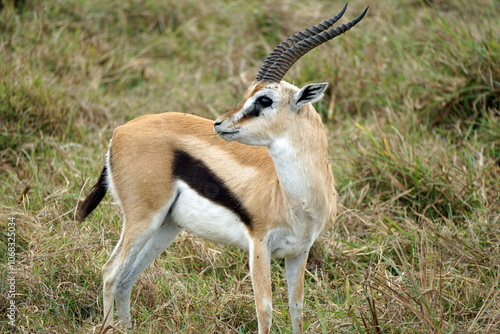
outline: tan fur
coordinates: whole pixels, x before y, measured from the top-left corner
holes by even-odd
[[[140,215],[158,211],[172,195],[169,191],[172,182],[171,168],[174,149],[181,149],[202,160],[223,179],[238,196],[252,213],[257,221],[274,222],[281,217],[278,188],[278,182],[272,161],[265,148],[245,145],[237,142],[227,142],[216,136],[213,130],[213,121],[191,115],[170,113],[142,116],[116,129],[112,141],[111,152],[113,169],[112,174],[117,194],[120,199],[126,217],[128,208],[136,207],[139,202],[143,210]],[[277,204],[276,210],[264,211],[259,209],[264,205],[268,206],[270,201]],[[241,174],[247,170],[252,173]],[[267,184],[264,189],[261,184]]]

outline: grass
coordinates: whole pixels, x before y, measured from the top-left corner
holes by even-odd
[[[330,147],[330,159],[340,195],[337,225],[320,238],[311,251],[306,274],[305,327],[307,333],[497,333],[500,329],[500,75],[500,5],[495,1],[434,0],[430,2],[414,0],[368,3],[352,0],[346,18],[353,18],[369,3],[371,9],[361,24],[346,35],[306,55],[284,78],[298,85],[326,81],[331,84],[324,99],[315,106],[326,124]],[[120,213],[109,196],[87,221],[77,224],[74,209],[98,176],[113,128],[142,114],[178,110],[213,119],[239,100],[266,55],[281,40],[304,27],[319,22],[342,7],[339,1],[294,2],[194,1],[56,1],[2,1],[0,20],[0,209],[1,222],[0,267],[8,268],[6,250],[9,217],[16,222],[17,333],[97,333],[102,319],[101,270],[120,235]],[[217,245],[184,233],[140,277],[132,293],[132,319],[136,333],[178,332],[183,333],[250,333],[258,330],[246,255],[235,249]],[[273,259],[274,322],[273,333],[290,333],[283,262]],[[1,270],[0,333],[7,333],[8,270]]]

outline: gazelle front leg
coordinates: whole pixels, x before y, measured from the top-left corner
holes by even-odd
[[[270,333],[272,321],[272,293],[270,269],[271,254],[265,239],[258,239],[253,241],[250,247],[250,268],[258,319],[258,334],[266,334]]]
[[[289,307],[292,323],[293,334],[301,334],[303,331],[302,315],[304,291],[304,275],[309,251],[306,251],[299,256],[292,258],[286,258],[285,261],[286,272],[288,288],[289,303]]]

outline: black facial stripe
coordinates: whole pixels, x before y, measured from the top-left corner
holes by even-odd
[[[252,226],[251,216],[243,205],[236,196],[212,170],[202,161],[191,156],[186,152],[179,150],[174,150],[173,173],[174,177],[179,179],[185,182],[201,196],[234,212],[242,221],[250,230]]]
[[[246,118],[259,117],[262,113],[262,109],[264,109],[270,107],[272,108],[273,100],[266,96],[262,96],[255,100],[255,101],[250,110],[245,113],[243,117]]]
[[[244,117],[250,118],[251,117],[256,117],[260,116],[261,112],[261,106],[260,106],[256,103],[254,103],[252,107],[252,109],[245,113]]]

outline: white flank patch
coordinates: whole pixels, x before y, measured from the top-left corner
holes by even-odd
[[[177,180],[175,182],[180,194],[172,209],[172,216],[176,224],[180,227],[192,233],[217,243],[226,245],[235,246],[248,250],[248,247],[250,238],[247,229],[244,224],[237,215],[230,210],[211,201],[206,198],[199,195],[196,191],[192,189],[183,181]]]

